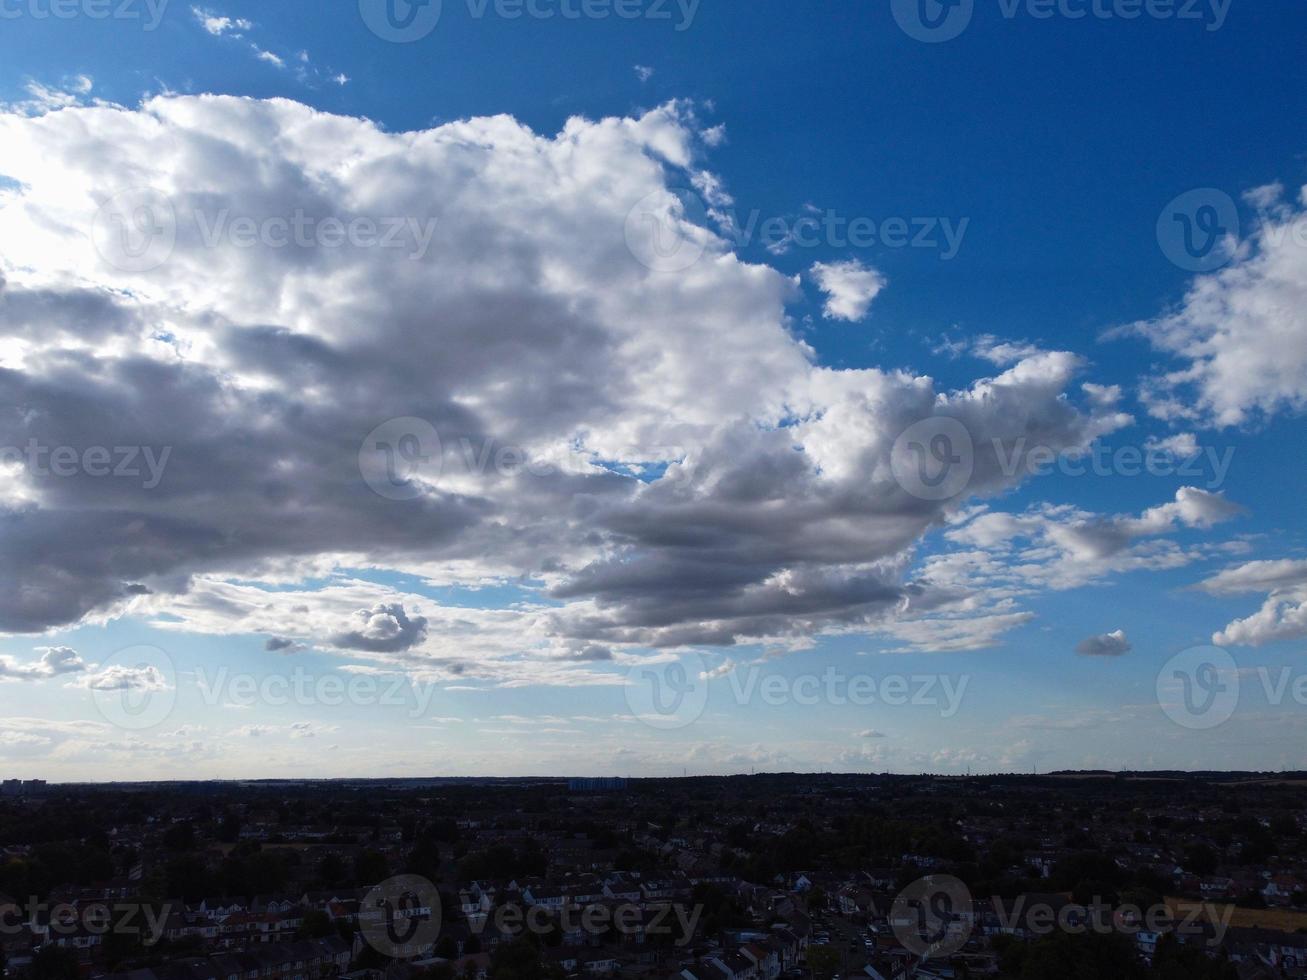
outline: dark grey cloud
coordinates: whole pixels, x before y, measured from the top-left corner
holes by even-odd
[[[359,610],[355,617],[357,627],[337,633],[332,639],[334,645],[346,649],[374,652],[394,653],[408,650],[422,642],[427,637],[427,619],[420,616],[410,617],[400,603],[380,603],[370,609]]]
[[[306,646],[302,643],[286,637],[272,636],[265,641],[264,649],[270,652],[289,653],[294,653],[306,649]]]
[[[1103,657],[1118,657],[1129,653],[1134,649],[1122,629],[1117,631],[1090,637],[1077,644],[1076,653],[1082,656]]]

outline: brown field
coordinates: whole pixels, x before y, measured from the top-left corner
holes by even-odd
[[[1229,924],[1238,927],[1254,927],[1287,932],[1296,932],[1301,929],[1307,929],[1307,913],[1281,909],[1262,910],[1235,908]],[[1214,902],[1199,902],[1192,900],[1169,897],[1164,900],[1172,915],[1182,915],[1198,905],[1204,907],[1205,918],[1212,920],[1223,918],[1229,904]]]

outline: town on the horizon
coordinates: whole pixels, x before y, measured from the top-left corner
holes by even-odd
[[[892,980],[956,978],[1174,977],[1238,980],[1302,976],[1307,964],[1307,777],[1302,774],[1070,774],[960,777],[789,774],[650,780],[612,778],[262,781],[83,786],[25,785],[0,797],[0,949],[6,974],[34,980],[624,980]]]

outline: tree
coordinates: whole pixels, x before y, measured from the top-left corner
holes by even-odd
[[[34,957],[31,968],[31,980],[78,980],[78,965],[76,955],[70,950],[49,944],[45,944]]]
[[[1217,867],[1217,857],[1209,846],[1202,844],[1198,844],[1185,849],[1184,866],[1186,871],[1199,876],[1207,876],[1213,874]]]
[[[1118,934],[1100,934],[1091,932],[1077,935],[1060,932],[1034,943],[1028,950],[1019,977],[1023,980],[1099,980],[1110,977],[1116,980],[1139,980],[1147,975],[1136,956],[1133,942]]]
[[[830,945],[809,945],[807,952],[807,964],[812,975],[816,977],[830,977],[838,971],[840,964],[840,953]]]
[[[238,817],[229,810],[224,816],[219,826],[217,833],[218,840],[224,843],[236,843],[239,839],[241,828],[241,823]]]
[[[335,928],[329,916],[321,910],[314,909],[309,911],[304,915],[299,932],[299,938],[304,939],[324,938],[334,934]]]
[[[384,856],[380,852],[370,849],[361,852],[355,859],[354,876],[357,883],[363,886],[372,886],[384,881],[389,875],[388,866]]]
[[[1238,972],[1225,958],[1212,959],[1201,950],[1180,945],[1173,936],[1168,934],[1162,937],[1158,944],[1153,960],[1153,974],[1166,980],[1237,980]]]

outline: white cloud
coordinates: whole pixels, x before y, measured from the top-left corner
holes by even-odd
[[[991,334],[984,334],[971,338],[955,338],[945,337],[933,348],[934,352],[956,358],[965,353],[1000,366],[1006,366],[1043,353],[1042,349],[1036,345],[1021,341],[1013,341],[1003,340]]]
[[[40,658],[34,663],[20,664],[10,657],[0,656],[0,679],[36,680],[85,671],[88,667],[75,650],[67,647],[37,647]]]
[[[1252,192],[1250,202],[1262,211],[1259,226],[1226,269],[1195,279],[1178,310],[1148,321],[1135,324],[1124,331],[1144,336],[1153,346],[1183,362],[1177,369],[1149,378],[1143,393],[1152,413],[1159,418],[1213,427],[1246,426],[1281,412],[1298,412],[1307,407],[1307,210],[1307,187],[1294,204],[1283,201],[1278,184]]]
[[[1183,548],[1164,537],[1189,529],[1206,529],[1238,516],[1242,510],[1219,495],[1182,487],[1173,502],[1147,509],[1140,515],[1100,515],[1065,505],[1037,504],[1022,513],[998,512],[982,506],[957,514],[943,538],[957,549],[928,555],[907,588],[896,618],[879,631],[910,644],[904,650],[955,652],[993,647],[1005,634],[1032,621],[1035,615],[1020,608],[1020,601],[1050,591],[1065,591],[1099,583],[1126,572],[1165,570],[1184,566],[1210,554],[1213,549]]]
[[[32,411],[0,416],[0,444],[172,446],[166,477],[149,492],[127,482],[51,480],[20,472],[3,492],[21,495],[24,519],[0,527],[0,572],[19,587],[0,592],[0,628],[31,631],[119,615],[152,616],[159,629],[265,636],[334,650],[358,667],[392,669],[459,685],[604,684],[648,649],[759,642],[790,650],[823,633],[898,631],[942,649],[976,648],[1030,614],[906,577],[921,537],[952,519],[970,496],[996,496],[1021,481],[997,459],[1034,431],[1055,451],[1080,449],[1129,421],[1106,400],[1078,387],[1086,363],[1068,352],[1038,352],[956,391],[909,372],[825,369],[790,331],[786,305],[799,297],[794,279],[734,255],[728,241],[690,222],[669,189],[706,172],[695,107],[673,102],[636,118],[570,119],[558,135],[539,135],[507,116],[463,120],[418,133],[386,133],[367,120],[329,115],[292,102],[203,96],[154,98],[138,108],[75,108],[38,119],[0,114],[7,173],[21,184],[0,211],[0,257],[0,330],[10,370],[0,373],[0,399]],[[940,413],[960,420],[978,446],[974,479],[958,501],[918,499],[896,482],[889,456],[905,428]],[[220,215],[284,222],[298,214],[435,227],[424,252],[297,243],[243,247],[226,236],[205,240]],[[372,493],[358,469],[363,438],[389,419],[421,417],[439,431],[438,468],[401,502]],[[122,175],[165,196],[178,234],[157,269],[105,261],[118,240],[96,231],[96,212],[125,186]],[[667,202],[658,234],[698,236],[704,255],[677,273],[651,270],[629,249],[633,208],[650,199]],[[359,579],[393,571],[436,585],[514,583],[525,599],[505,609],[456,608]],[[1144,532],[1221,517],[1220,504],[1187,496],[1144,518]],[[106,224],[111,237],[139,226]],[[505,449],[520,465],[496,466]]]
[[[78,75],[64,81],[61,85],[48,85],[30,79],[23,87],[29,98],[7,105],[0,102],[0,111],[10,111],[30,115],[39,115],[59,109],[75,106],[84,105],[88,102],[87,97],[93,89],[93,81],[88,75]]]
[[[1261,608],[1251,616],[1233,621],[1213,636],[1213,644],[1259,646],[1274,642],[1307,637],[1307,560],[1257,560],[1226,569],[1200,584],[1199,588],[1214,595],[1235,595],[1260,592],[1268,593]]]
[[[655,69],[651,67],[642,65],[635,65],[634,70],[635,74],[642,83],[647,82],[652,78],[655,73]]]
[[[714,148],[725,144],[727,140],[726,124],[718,124],[709,128],[703,130],[700,135],[705,145],[711,148]]]
[[[865,318],[872,302],[885,286],[886,281],[882,274],[855,259],[830,263],[815,262],[810,271],[820,290],[827,295],[823,310],[825,318],[856,322]]]
[[[251,30],[253,25],[249,20],[224,16],[194,5],[191,9],[192,14],[206,32],[215,36],[232,35],[238,37],[244,32]]]
[[[1199,454],[1201,448],[1194,433],[1185,432],[1163,437],[1154,437],[1147,440],[1145,449],[1150,452],[1159,452],[1180,459],[1191,459]]]
[[[90,672],[79,678],[70,685],[96,691],[143,691],[152,692],[168,690],[170,686],[164,674],[156,666],[127,667],[120,665],[112,665]]]

